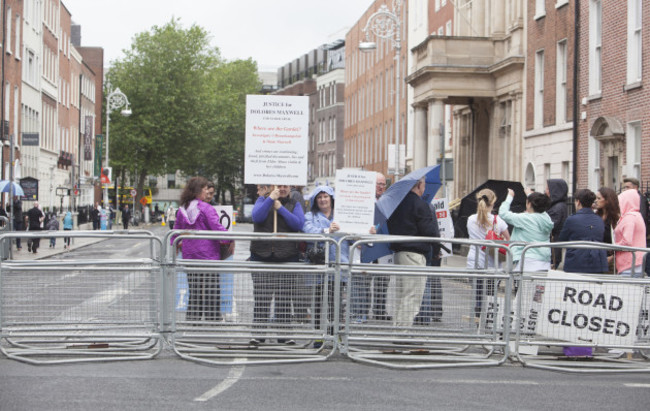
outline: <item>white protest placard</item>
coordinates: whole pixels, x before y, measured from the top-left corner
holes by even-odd
[[[544,336],[561,340],[581,343],[588,342],[604,345],[633,345],[637,338],[636,333],[639,322],[639,315],[644,294],[644,287],[631,284],[599,283],[579,281],[590,277],[575,274],[551,272],[547,274],[549,278],[561,278],[563,281],[548,281],[545,288],[537,332]]]
[[[217,206],[213,206],[219,217],[219,221],[222,226],[227,229],[225,230],[231,232],[233,231],[234,214],[233,211],[233,206],[228,205],[223,206],[219,205]]]
[[[455,233],[452,219],[449,211],[447,198],[436,198],[431,201],[431,203],[436,211],[436,216],[438,224],[441,239],[442,238],[454,238]],[[441,256],[444,257],[452,255],[452,253],[441,249]],[[450,250],[452,250],[452,247],[451,243],[444,243],[442,244]]]
[[[307,179],[308,155],[308,125],[309,117],[308,96],[247,95],[246,104],[245,182],[245,184],[254,184],[306,185]]]
[[[367,171],[352,169],[340,169],[336,171],[336,193],[334,213],[334,219],[340,226],[340,231],[346,233],[368,234],[374,222],[376,173]]]

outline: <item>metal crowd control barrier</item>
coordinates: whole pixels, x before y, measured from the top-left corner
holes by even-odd
[[[460,244],[479,247],[487,246],[493,258],[501,248],[507,252],[504,268],[476,269],[385,264],[365,264],[353,262],[359,246],[377,246],[381,243],[398,243],[414,241],[414,237],[376,236],[360,237],[350,248],[348,307],[345,314],[341,351],[352,360],[395,368],[431,368],[500,365],[508,359],[509,333],[502,334],[488,316],[487,304],[493,304],[499,295],[503,296],[503,306],[507,309],[510,305],[511,278],[509,272],[511,265],[511,253],[505,245],[492,242],[416,237],[417,242]],[[378,301],[386,304],[386,313],[376,306]],[[510,320],[508,316],[505,320],[507,328]],[[376,307],[378,312],[370,314]]]
[[[520,283],[516,298],[515,346],[514,355],[525,366],[543,369],[578,373],[597,372],[650,372],[650,333],[650,279],[623,277],[619,275],[571,273],[562,271],[534,272],[526,271],[525,257],[529,250],[542,247],[589,250],[637,251],[648,253],[650,249],[619,246],[589,242],[565,242],[561,243],[529,244],[523,249],[521,261],[524,268],[515,274],[516,281]]]
[[[6,233],[0,236],[0,246],[16,238],[31,239],[40,238],[44,242],[52,238],[90,238],[102,242],[102,248],[111,248],[114,240],[130,241],[148,248],[150,254],[143,258],[98,259],[91,255],[84,259],[73,259],[66,253],[48,261],[31,260],[8,260],[0,262],[0,351],[9,358],[34,364],[50,364],[67,362],[148,359],[155,357],[163,348],[159,328],[162,309],[159,295],[161,275],[160,255],[162,248],[161,240],[150,232],[142,231],[121,232],[75,231],[41,232]]]
[[[339,264],[333,264],[340,254],[337,241],[330,236],[305,234],[228,233],[224,232],[173,230],[165,236],[166,251],[164,305],[169,316],[165,322],[164,332],[169,333],[173,350],[182,358],[203,363],[222,365],[246,364],[290,363],[327,360],[336,350],[339,301]],[[248,241],[261,240],[273,242],[297,242],[335,244],[337,252],[335,256],[330,256],[328,246],[325,263],[319,265],[300,262],[275,263],[251,261],[177,259],[177,248],[179,241],[198,239]],[[330,302],[334,304],[333,310],[328,309]]]

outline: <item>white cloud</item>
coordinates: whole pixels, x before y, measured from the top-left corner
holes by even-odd
[[[81,25],[82,46],[95,46],[105,48],[105,63],[123,56],[122,50],[129,48],[134,34],[149,30],[153,25],[163,25],[175,17],[179,18],[184,27],[196,24],[206,29],[212,36],[212,44],[220,49],[223,57],[227,59],[244,59],[250,57],[257,61],[260,69],[274,69],[289,62],[316,47],[335,39],[330,37],[342,38],[351,26],[355,24],[374,0],[240,0],[88,0],[63,0],[75,23]]]

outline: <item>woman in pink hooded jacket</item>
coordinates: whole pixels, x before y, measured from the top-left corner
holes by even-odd
[[[646,235],[645,224],[640,213],[640,196],[636,190],[625,190],[618,197],[621,215],[614,232],[616,245],[642,248],[646,248]],[[616,251],[616,267],[619,275],[628,276],[632,276],[632,262],[633,264],[632,252]],[[634,277],[643,277],[643,252],[635,251],[634,270]]]
[[[181,194],[180,203],[176,218],[175,230],[196,230],[227,231],[220,223],[216,210],[204,200],[208,197],[208,181],[203,177],[192,177]],[[186,317],[186,321],[197,321],[203,318],[207,321],[217,321],[221,320],[220,307],[220,285],[218,273],[195,273],[187,272],[189,291],[189,297]],[[232,243],[228,240],[192,239],[183,239],[182,244],[183,259],[210,260],[220,260],[220,245]]]

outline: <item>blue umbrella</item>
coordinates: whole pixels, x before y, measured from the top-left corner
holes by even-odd
[[[431,201],[441,186],[440,175],[439,177],[440,165],[436,165],[416,170],[408,174],[396,183],[392,184],[376,203],[375,224],[380,224],[387,220],[392,214],[405,197],[411,190],[418,180],[425,176],[426,188],[422,197],[427,203]]]
[[[426,189],[422,197],[427,203],[431,201],[441,186],[440,175],[440,165],[436,165],[416,170],[408,174],[397,182],[391,185],[388,189],[378,200],[375,205],[375,218],[374,222],[377,227],[377,234],[388,234],[386,221],[392,214],[405,197],[411,190],[418,180],[425,176]],[[364,263],[373,261],[383,256],[391,253],[388,243],[377,243],[372,247],[362,247],[362,254],[361,259]]]
[[[13,184],[13,190],[14,196],[24,196],[24,192],[22,188],[19,184],[11,182],[8,180],[0,180],[0,192],[6,193],[10,193],[11,191],[11,187]]]

